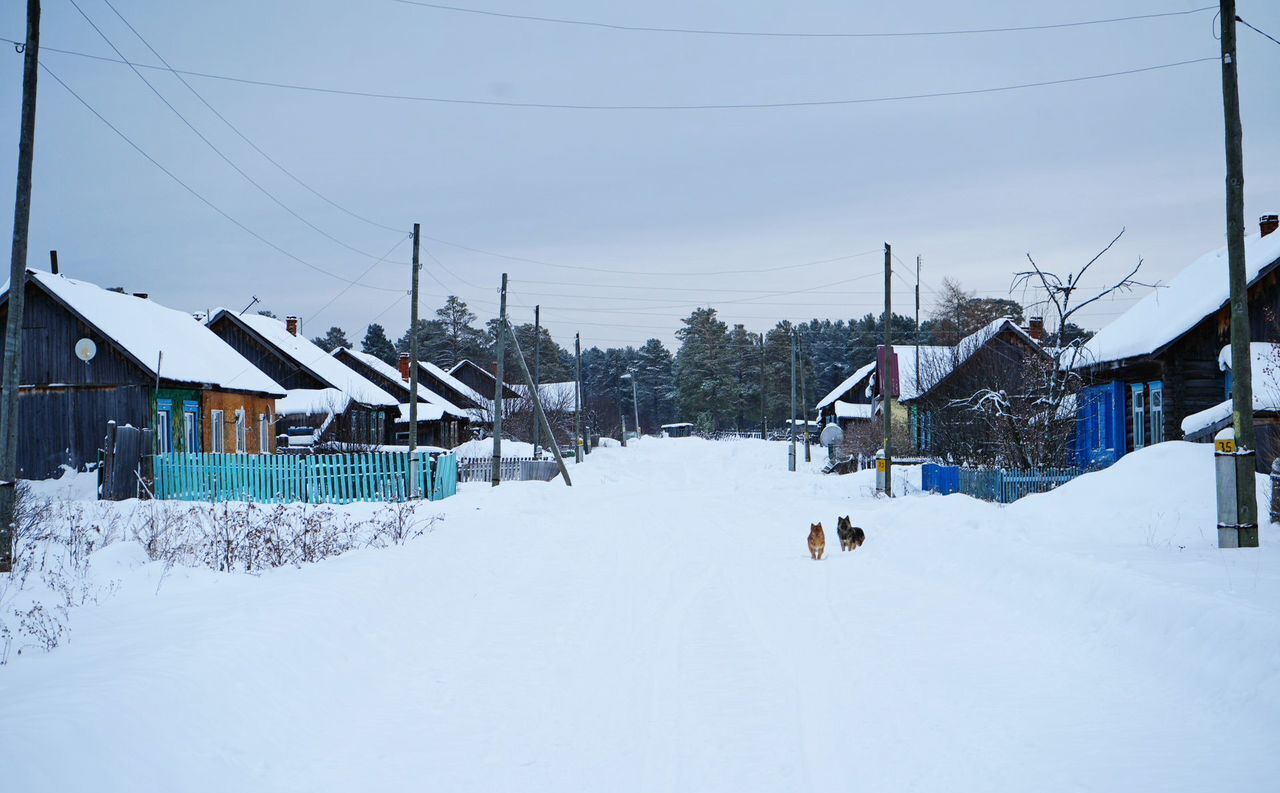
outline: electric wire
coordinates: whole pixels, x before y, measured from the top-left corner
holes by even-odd
[[[315,271],[348,284],[376,291],[397,292],[402,290],[362,283],[337,274],[305,260],[268,239],[243,223],[201,194],[149,154],[99,112],[46,65],[42,61],[39,66],[90,112],[143,157],[198,200],[243,231],[287,258]]]
[[[1057,23],[999,27],[918,31],[802,32],[733,30],[627,25],[575,19],[529,15],[432,3],[419,0],[391,0],[397,3],[448,12],[532,22],[595,28],[617,31],[712,36],[781,38],[895,38],[970,35],[1038,31],[1090,26],[1172,17],[1188,16],[1216,8],[1216,6],[1206,6],[1183,11],[1175,11]]]
[[[147,64],[59,48],[41,47],[42,51],[76,56],[104,62],[123,64],[133,67],[171,72],[187,76],[278,89],[376,99],[455,105],[582,111],[689,111],[778,109],[846,106],[997,93],[1099,80],[1133,75],[1219,60],[1217,56],[1195,58],[1141,67],[1073,77],[978,88],[853,98],[743,103],[667,104],[599,104],[532,102],[415,95],[314,86],[240,77]],[[21,41],[9,38],[0,39],[19,46]]]

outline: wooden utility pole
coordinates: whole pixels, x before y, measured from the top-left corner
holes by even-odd
[[[760,378],[760,407],[761,429],[761,440],[767,439],[766,393],[766,360],[765,333],[759,333],[761,357]]]
[[[796,471],[796,429],[795,424],[797,383],[796,382],[796,339],[795,328],[790,328],[790,353],[791,379],[790,402],[789,439],[788,470],[792,472]]]
[[[915,365],[914,363],[916,388],[919,389],[920,377],[920,340],[921,336],[920,315],[920,284],[921,256],[917,254],[916,271],[915,296]]]
[[[413,223],[411,294],[410,349],[410,366],[409,430],[408,436],[410,484],[408,489],[410,498],[419,498],[418,485],[420,467],[416,452],[417,445],[418,381],[418,331],[419,319],[420,223]]]
[[[0,399],[0,573],[12,572],[14,560],[14,521],[17,490],[17,432],[19,405],[18,390],[20,383],[22,330],[25,299],[26,266],[31,203],[40,21],[41,8],[39,0],[27,0],[27,36],[23,47],[24,59],[18,163],[11,257],[10,284],[3,363],[2,387],[3,395]]]
[[[804,442],[805,462],[811,462],[811,456],[808,415],[808,401],[805,377],[804,349],[802,342],[798,345],[800,380],[800,398],[801,414],[805,423],[803,431]]]
[[[540,327],[540,305],[535,305],[535,341],[533,378],[535,390],[540,386],[540,350],[541,346]],[[536,457],[540,457],[541,446],[540,429],[539,423],[535,421],[533,431],[533,443]]]
[[[533,397],[536,421],[541,424],[547,437],[551,442],[551,447],[560,472],[567,486],[572,485],[569,473],[559,450],[559,445],[555,440],[554,434],[542,406],[541,400],[513,329],[508,321],[503,323],[499,333],[509,333],[517,363],[525,383]]]
[[[503,272],[501,279],[499,324],[497,337],[495,341],[496,353],[496,376],[495,395],[493,407],[494,429],[491,486],[499,486],[501,479],[501,449],[504,390],[504,366],[505,352],[504,345],[506,321],[507,285],[507,273]]]
[[[892,453],[891,449],[892,423],[892,409],[894,374],[894,365],[891,328],[892,313],[891,298],[892,253],[890,244],[886,242],[884,248],[884,294],[885,304],[883,321],[884,341],[883,345],[884,363],[883,368],[879,375],[883,417],[883,436],[884,493],[889,497],[893,497],[892,482]]]
[[[1253,472],[1256,443],[1253,418],[1248,291],[1244,234],[1242,126],[1240,115],[1238,84],[1238,59],[1236,49],[1236,5],[1234,0],[1220,0],[1222,76],[1226,159],[1226,223],[1230,290],[1233,424],[1237,454],[1246,459],[1237,460],[1237,519],[1238,547],[1257,547],[1259,543],[1256,497]]]
[[[582,433],[581,412],[582,393],[581,372],[581,357],[580,334],[575,333],[575,463],[581,463],[583,459],[583,453],[584,441]]]

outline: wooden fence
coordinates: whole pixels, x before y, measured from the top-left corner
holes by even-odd
[[[944,494],[962,493],[984,500],[1005,504],[1010,503],[1030,494],[1050,491],[1079,476],[1083,472],[1076,468],[1011,469],[997,468],[970,468],[927,463],[922,468],[922,490]]]
[[[530,457],[502,457],[500,465],[500,477],[502,481],[550,481],[560,472],[554,459],[544,459],[540,460]],[[492,477],[492,457],[465,457],[457,460],[458,482],[490,482]]]
[[[250,501],[262,503],[296,502],[342,504],[357,502],[390,502],[406,500],[409,496],[410,456],[407,452],[371,452],[365,453],[308,455],[189,454],[177,453],[155,456],[155,498],[160,499],[198,501]],[[417,469],[418,493],[433,501],[456,494],[459,464],[455,455],[420,452]]]

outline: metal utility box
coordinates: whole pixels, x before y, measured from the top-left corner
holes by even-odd
[[[886,481],[887,467],[883,449],[876,454],[876,490],[877,494],[881,494],[885,492],[886,488]]]

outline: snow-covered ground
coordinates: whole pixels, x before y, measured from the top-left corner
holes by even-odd
[[[1211,450],[1172,442],[1128,456],[1111,469],[1003,508],[959,496],[869,497],[870,472],[843,477],[787,472],[784,443],[655,439],[598,451],[575,469],[572,490],[558,482],[463,486],[458,497],[423,508],[444,515],[432,532],[403,546],[356,551],[312,565],[250,575],[163,569],[126,542],[98,551],[97,574],[120,580],[113,596],[75,610],[68,640],[51,653],[25,653],[0,670],[0,733],[5,736],[4,790],[325,791],[1273,791],[1280,772],[1280,535],[1266,525],[1259,550],[1218,551],[1215,544]],[[840,554],[834,520],[845,513],[867,530],[867,544],[854,554]],[[813,563],[804,544],[809,524],[825,524],[830,559]]]

